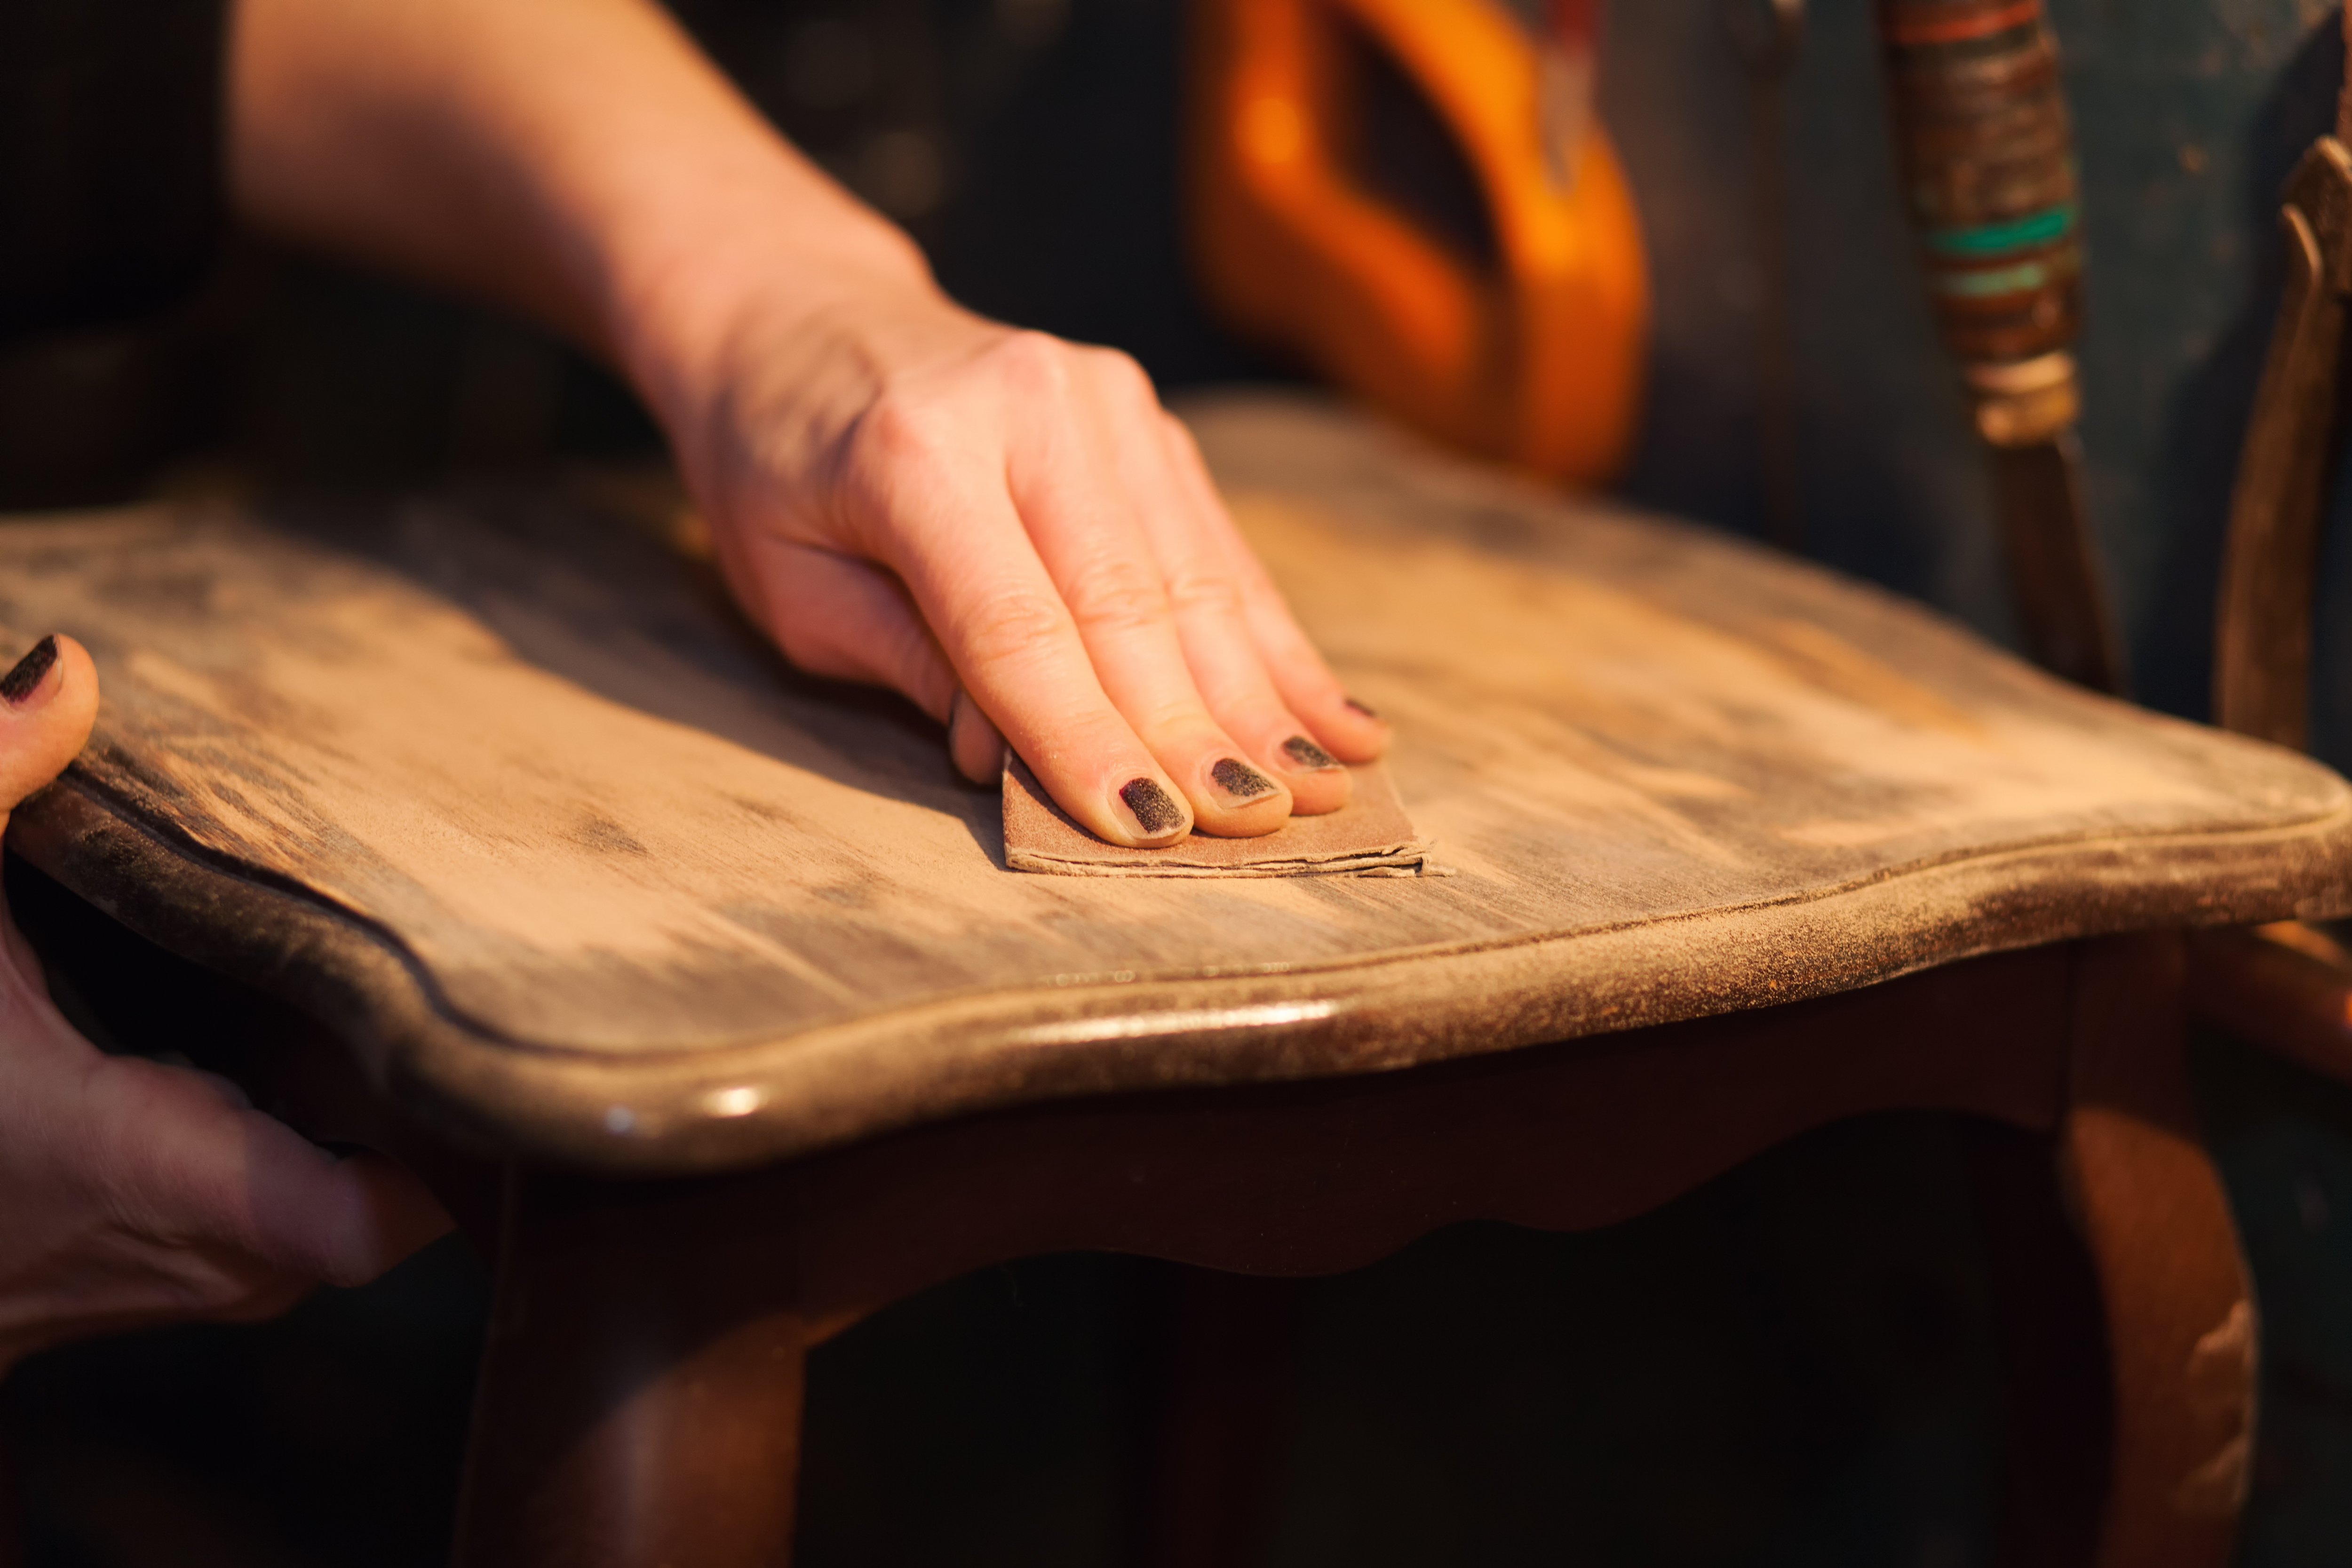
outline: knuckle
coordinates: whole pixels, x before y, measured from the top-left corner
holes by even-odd
[[[1241,585],[1229,574],[1212,572],[1186,572],[1171,581],[1166,589],[1169,601],[1180,615],[1203,615],[1237,618],[1244,613],[1244,597]]]
[[[959,494],[959,447],[971,439],[953,409],[921,395],[886,395],[862,415],[841,448],[829,510],[840,524],[840,542],[879,559],[891,559],[903,543],[907,532]]]
[[[1061,606],[1028,592],[988,595],[961,617],[964,637],[976,658],[987,662],[1028,660],[1049,651],[1060,642],[1067,626],[1066,613]]]
[[[1139,629],[1168,619],[1171,608],[1167,587],[1151,575],[1122,564],[1104,564],[1082,574],[1071,585],[1072,608],[1079,623],[1089,629],[1117,633]]]
[[[930,472],[946,463],[953,444],[948,412],[928,396],[886,390],[859,415],[845,439],[843,470],[850,490],[862,496],[886,500],[898,492],[910,476]]]
[[[1066,395],[1070,388],[1073,350],[1071,346],[1047,333],[1033,331],[1009,332],[991,352],[990,360],[998,374],[1030,395],[1059,399]]]
[[[1157,392],[1150,375],[1131,355],[1115,349],[1099,348],[1090,351],[1098,374],[1111,391],[1131,402],[1146,404],[1156,413],[1159,407]]]

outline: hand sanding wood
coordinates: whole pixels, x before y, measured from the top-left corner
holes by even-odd
[[[404,1104],[495,1149],[604,1169],[673,1171],[747,1165],[986,1106],[1099,1091],[1371,1070],[1823,994],[1969,954],[2106,931],[2337,911],[2352,880],[2352,790],[2305,758],[2069,689],[1919,607],[1729,540],[1452,465],[1324,407],[1249,399],[1197,408],[1192,420],[1241,524],[1351,690],[1395,722],[1390,770],[1454,877],[1188,879],[1007,876],[999,796],[956,781],[935,727],[898,700],[797,678],[732,611],[709,568],[547,486],[362,506],[162,507],[0,527],[0,632],[14,647],[57,628],[90,645],[106,687],[96,739],[64,783],[18,812],[11,842],[58,878],[154,939],[311,1009]]]

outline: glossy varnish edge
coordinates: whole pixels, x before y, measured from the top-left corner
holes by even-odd
[[[1022,1102],[1116,1091],[1266,1081],[1387,1069],[1825,995],[1979,953],[2125,931],[2333,915],[2351,909],[2352,807],[2263,831],[2085,837],[1931,864],[1799,898],[1721,909],[1698,917],[1259,972],[1032,986],[958,996],[727,1049],[625,1058],[522,1045],[472,1029],[438,1004],[424,973],[388,932],[299,889],[266,882],[131,817],[72,774],[19,808],[10,843],[30,861],[152,942],[275,993],[336,1030],[382,1091],[449,1133],[486,1148],[584,1169],[646,1174],[726,1170],[793,1157],[910,1125]]]

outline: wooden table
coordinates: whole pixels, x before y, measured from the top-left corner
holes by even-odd
[[[992,1261],[1070,1248],[1114,1248],[1232,1269],[1296,1275],[1354,1268],[1457,1219],[1587,1228],[1637,1215],[1802,1130],[1873,1110],[1951,1108],[2030,1132],[2029,1156],[1990,1170],[2009,1367],[2004,1549],[2010,1561],[2222,1563],[2248,1466],[2257,1337],[2242,1263],[2182,1078],[2180,931],[2352,907],[2352,789],[2306,759],[2064,689],[1917,607],[1704,531],[1556,498],[1440,460],[1318,405],[1235,397],[1192,414],[1237,515],[1353,690],[1396,721],[1395,778],[1450,876],[1200,882],[1033,877],[1004,871],[997,796],[956,783],[931,727],[895,700],[793,676],[736,618],[666,513],[542,489],[492,489],[375,506],[171,507],[0,528],[0,624],[12,646],[58,627],[91,646],[107,688],[97,739],[68,778],[17,814],[11,846],[68,889],[277,1022],[246,1068],[315,1135],[364,1139],[413,1159],[498,1260],[499,1282],[458,1550],[474,1568],[779,1564],[789,1555],[803,1351],[887,1302]]]

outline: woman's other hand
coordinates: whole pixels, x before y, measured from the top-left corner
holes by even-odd
[[[37,958],[0,908],[0,1369],[33,1350],[84,1335],[176,1320],[256,1320],[285,1310],[317,1283],[358,1284],[374,1277],[447,1228],[448,1219],[414,1177],[377,1155],[335,1156],[251,1107],[235,1087],[210,1074],[98,1051],[51,1005]],[[97,675],[86,651],[69,638],[45,639],[0,685],[0,826],[19,801],[56,776],[87,740],[98,706]]]

